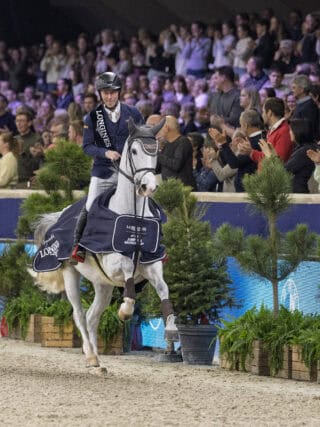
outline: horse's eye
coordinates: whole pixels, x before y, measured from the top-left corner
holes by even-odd
[[[132,153],[133,155],[137,155],[137,150],[136,149],[132,149]]]

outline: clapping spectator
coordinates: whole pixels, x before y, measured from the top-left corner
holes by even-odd
[[[19,153],[19,145],[17,140],[13,138],[13,134],[9,132],[5,132],[0,134],[0,153],[2,157],[0,159],[0,188],[12,188],[16,186],[18,182],[18,164],[17,160]]]
[[[182,53],[183,57],[187,60],[187,74],[193,75],[197,78],[201,78],[205,77],[207,70],[207,64],[210,51],[211,43],[210,39],[204,36],[204,25],[197,21],[192,23],[191,28],[192,37],[186,44]]]

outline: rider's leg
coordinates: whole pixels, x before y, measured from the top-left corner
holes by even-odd
[[[105,191],[111,188],[115,188],[117,184],[117,173],[115,173],[106,179],[95,177],[91,177],[88,194],[86,205],[83,208],[80,213],[76,225],[74,235],[74,239],[72,253],[69,261],[73,264],[77,264],[79,262],[84,262],[85,254],[85,250],[79,245],[87,220],[87,215],[95,198]]]

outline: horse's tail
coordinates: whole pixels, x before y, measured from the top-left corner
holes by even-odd
[[[37,273],[33,269],[28,267],[27,270],[29,274],[33,277],[35,283],[41,290],[49,293],[58,294],[64,291],[65,287],[62,269],[60,268],[57,270],[49,272]]]
[[[36,284],[40,289],[49,293],[59,294],[65,290],[64,280],[61,268],[57,270],[50,272],[37,273],[31,268],[27,268],[28,273],[34,278]],[[57,212],[41,215],[33,225],[34,233],[34,240],[37,247],[40,247],[44,239],[46,231],[53,225],[57,222],[63,211]]]
[[[34,240],[37,247],[40,247],[44,239],[46,231],[53,225],[57,222],[58,219],[61,215],[63,211],[59,211],[61,212],[56,212],[40,215],[37,220],[33,223],[32,227],[34,231]]]

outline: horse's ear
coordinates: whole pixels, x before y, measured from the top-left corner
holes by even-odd
[[[165,124],[166,118],[164,117],[159,123],[152,128],[152,132],[155,137],[156,135],[160,130],[163,126]]]
[[[131,117],[129,117],[128,122],[128,128],[130,136],[131,134],[132,136],[136,129],[136,126],[133,118]]]

